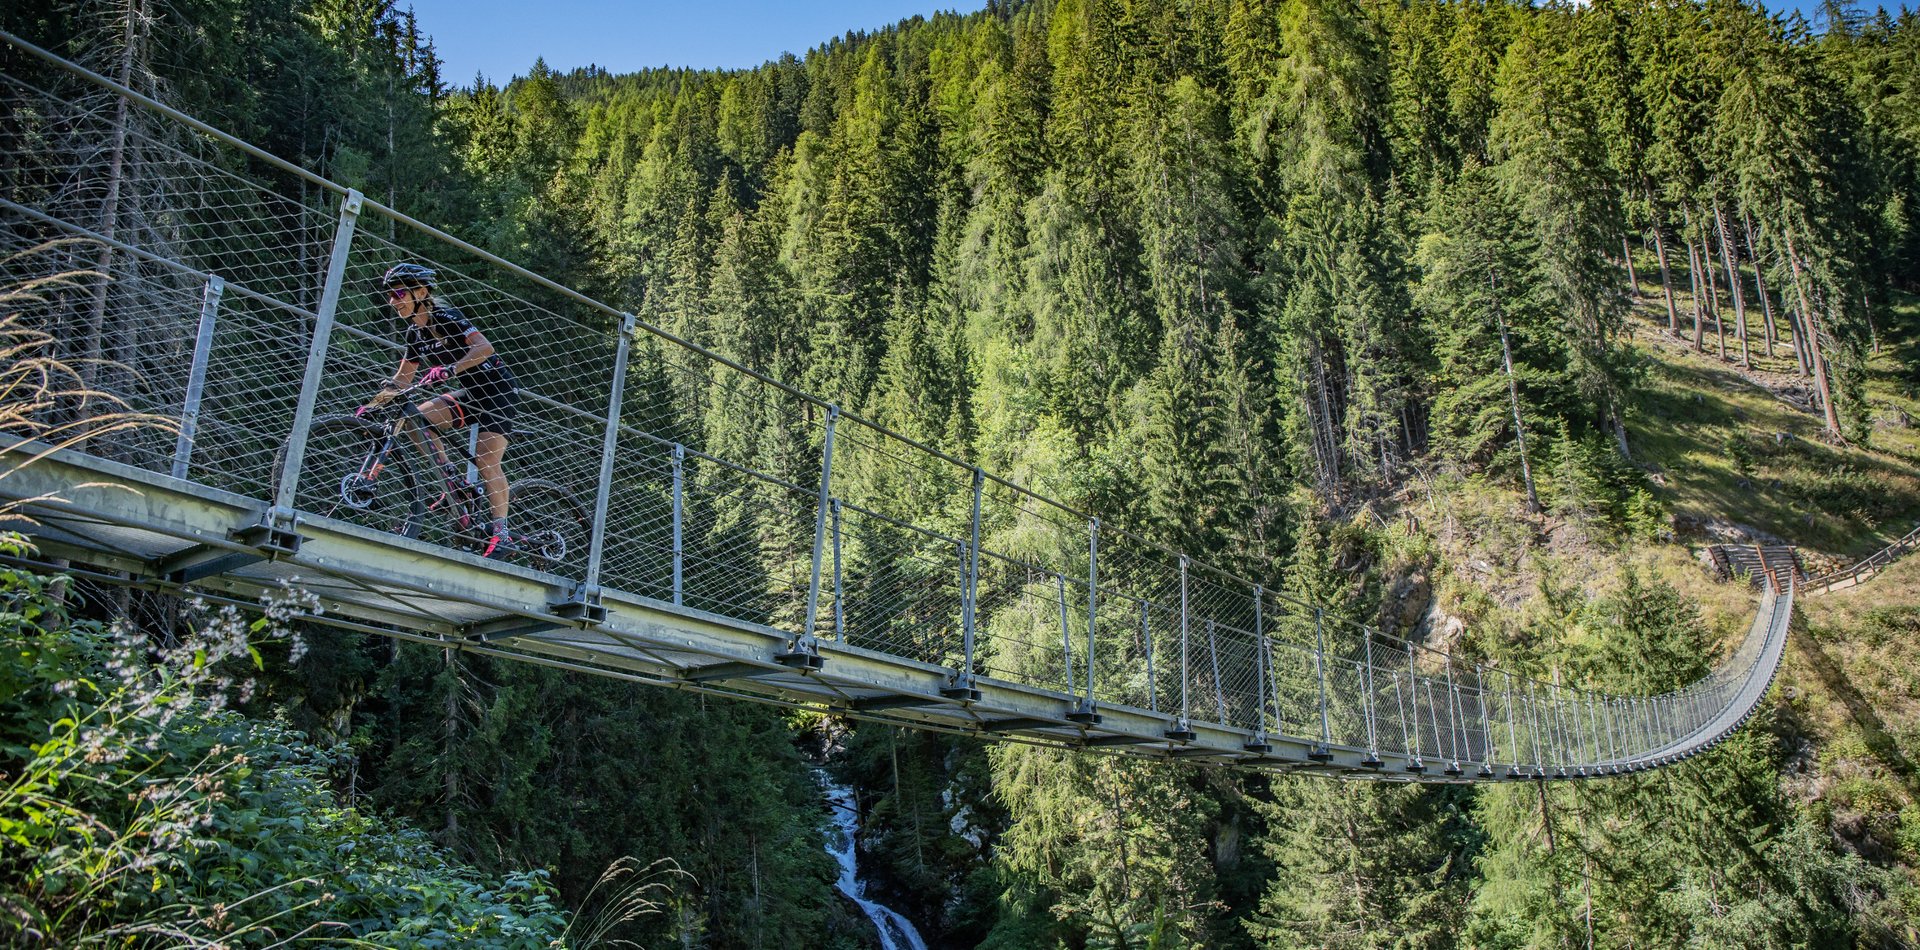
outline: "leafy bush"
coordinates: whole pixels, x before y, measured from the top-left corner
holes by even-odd
[[[0,570],[0,828],[0,940],[22,946],[109,942],[121,945],[275,944],[294,938],[408,947],[543,947],[561,944],[567,921],[544,871],[513,873],[497,881],[451,861],[418,830],[342,805],[324,780],[334,753],[308,745],[283,723],[251,720],[226,706],[248,692],[247,666],[259,664],[258,640],[279,637],[297,599],[289,595],[250,623],[235,609],[192,605],[193,633],[154,656],[135,630],[71,619],[54,593],[55,579],[20,571]]]

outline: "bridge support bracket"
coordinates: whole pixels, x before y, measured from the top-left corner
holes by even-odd
[[[1102,716],[1098,713],[1096,704],[1089,700],[1083,700],[1076,704],[1075,708],[1066,714],[1066,719],[1071,722],[1083,725],[1099,725],[1102,721]]]
[[[1192,729],[1189,721],[1183,718],[1177,721],[1174,726],[1165,732],[1165,738],[1178,742],[1192,742],[1198,737]]]
[[[195,544],[151,562],[149,574],[171,584],[187,584],[249,564],[296,555],[302,539],[291,525],[276,525],[265,517],[261,522],[228,531],[228,540],[244,546],[246,551],[203,543]]]
[[[250,546],[270,557],[288,557],[298,553],[302,539],[296,530],[297,520],[289,519],[278,524],[268,520],[236,529],[229,534],[231,539]]]
[[[775,660],[782,665],[803,672],[814,672],[823,668],[824,660],[810,644],[796,644],[794,648],[775,656]]]
[[[953,676],[947,685],[940,688],[940,694],[943,698],[964,703],[978,702],[982,697],[981,691],[975,686],[973,676],[962,673]]]
[[[1333,757],[1332,749],[1325,745],[1316,745],[1309,750],[1307,754],[1307,758],[1316,762],[1324,762],[1331,761]]]
[[[1242,745],[1243,750],[1249,753],[1264,755],[1271,753],[1272,747],[1265,732],[1261,730]]]
[[[597,590],[591,591],[578,587],[566,600],[549,603],[548,607],[551,614],[563,620],[570,621],[584,627],[596,626],[605,623],[608,613]]]

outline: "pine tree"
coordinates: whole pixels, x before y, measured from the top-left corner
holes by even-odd
[[[1334,782],[1297,777],[1274,782],[1271,801],[1254,800],[1256,811],[1265,819],[1268,835],[1260,844],[1276,871],[1247,928],[1263,948],[1438,948],[1455,946],[1470,894],[1476,835],[1468,815],[1468,795],[1443,787]]]
[[[1561,414],[1571,407],[1574,381],[1568,368],[1569,347],[1533,234],[1491,172],[1471,161],[1435,206],[1418,253],[1423,275],[1416,299],[1428,312],[1436,345],[1435,396],[1431,420],[1435,448],[1445,456],[1467,464],[1519,470],[1531,509],[1540,508],[1526,447],[1530,432],[1536,452],[1543,450],[1542,440],[1568,424]]]
[[[1610,433],[1621,456],[1630,455],[1625,422],[1625,382],[1618,339],[1625,313],[1621,281],[1610,254],[1621,228],[1617,216],[1617,187],[1607,167],[1591,104],[1582,93],[1569,11],[1548,8],[1532,20],[1506,55],[1496,96],[1502,108],[1491,133],[1498,171],[1533,229],[1540,251],[1541,268],[1562,312],[1571,370],[1593,427]]]

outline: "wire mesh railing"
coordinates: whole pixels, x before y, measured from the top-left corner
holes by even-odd
[[[1715,739],[1758,700],[1785,629],[1771,588],[1749,633],[1711,674],[1679,691],[1640,697],[1607,696],[1467,662],[1359,624],[1111,526],[697,346],[0,34],[38,66],[0,72],[0,282],[17,287],[80,271],[33,311],[96,385],[142,411],[178,419],[180,432],[97,442],[91,450],[128,464],[273,503],[269,517],[329,517],[449,547],[473,549],[479,505],[474,426],[392,436],[392,455],[366,461],[389,431],[352,413],[403,358],[402,319],[371,290],[387,267],[406,261],[434,269],[436,306],[458,308],[498,349],[519,396],[507,454],[514,523],[543,536],[526,561],[585,601],[608,589],[781,630],[801,655],[830,642],[947,670],[958,697],[981,677],[1057,694],[1082,724],[1117,706],[1164,718],[1168,741],[1189,741],[1201,725],[1237,732],[1256,755],[1282,738],[1307,744],[1316,759],[1342,748],[1417,774],[1558,774],[1644,765]]]

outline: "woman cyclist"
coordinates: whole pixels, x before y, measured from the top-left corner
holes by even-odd
[[[514,377],[486,337],[457,309],[434,298],[435,270],[418,264],[400,262],[386,271],[379,282],[396,314],[405,321],[406,351],[395,372],[364,409],[384,404],[412,384],[420,367],[427,367],[421,383],[429,386],[456,378],[461,388],[429,399],[414,407],[429,425],[422,431],[431,445],[431,455],[444,469],[450,465],[439,433],[473,424],[479,429],[475,458],[491,513],[490,535],[481,554],[485,557],[500,557],[513,550],[508,524],[509,491],[501,467],[518,401]]]

